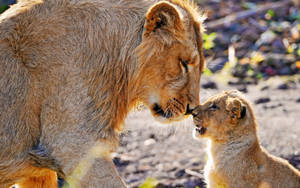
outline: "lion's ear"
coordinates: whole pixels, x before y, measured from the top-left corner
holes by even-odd
[[[231,123],[237,123],[238,119],[243,119],[246,114],[246,107],[242,105],[242,103],[239,99],[233,98],[228,98],[226,102],[226,110],[229,112],[230,116]]]
[[[177,8],[170,3],[166,1],[161,1],[161,2],[154,4],[148,11],[146,15],[146,19],[145,28],[147,33],[155,32],[159,30],[177,31],[182,29],[182,22],[179,15]]]

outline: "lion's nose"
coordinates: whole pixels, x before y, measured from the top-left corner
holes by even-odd
[[[185,115],[191,115],[193,111],[193,109],[191,109],[189,104],[187,104],[186,111]]]

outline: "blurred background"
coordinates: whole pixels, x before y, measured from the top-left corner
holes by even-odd
[[[4,11],[10,7],[8,6],[16,3],[16,0],[0,0],[0,13],[4,12]]]
[[[239,89],[254,105],[255,111],[259,125],[258,133],[261,143],[270,153],[287,159],[291,164],[300,170],[300,25],[300,15],[299,6],[300,0],[280,0],[276,1],[270,0],[198,0],[195,1],[203,12],[207,14],[206,29],[203,39],[207,66],[204,71],[201,80],[200,98],[202,102],[210,96],[227,89]],[[121,137],[119,150],[113,154],[114,160],[120,174],[125,180],[129,187],[150,188],[158,187],[165,188],[177,187],[194,188],[201,188],[206,186],[203,180],[203,168],[206,160],[205,151],[205,140],[193,140],[192,135],[193,126],[191,118],[171,125],[161,125],[154,120],[148,110],[142,106],[130,114],[126,121],[126,128]],[[6,10],[16,0],[0,0],[0,13]]]

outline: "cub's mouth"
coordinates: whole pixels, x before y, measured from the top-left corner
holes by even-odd
[[[206,132],[207,130],[208,129],[199,125],[196,125],[195,129],[200,135],[204,135]]]

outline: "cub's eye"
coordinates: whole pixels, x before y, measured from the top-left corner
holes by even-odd
[[[188,71],[188,67],[189,61],[184,61],[181,59],[179,59],[179,60],[181,64],[184,68],[186,71],[187,73]]]
[[[209,108],[210,111],[214,111],[220,108],[214,103],[211,103],[208,108]]]

